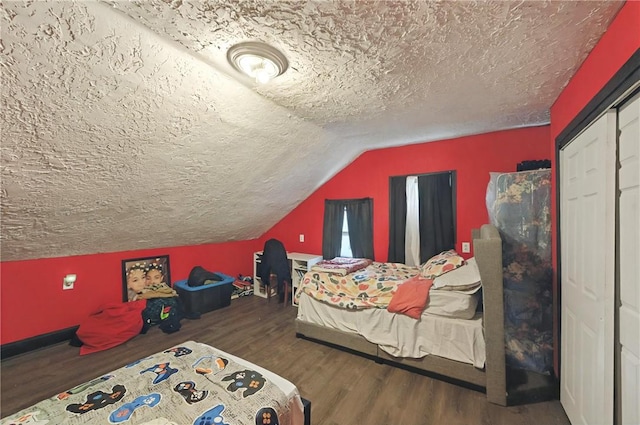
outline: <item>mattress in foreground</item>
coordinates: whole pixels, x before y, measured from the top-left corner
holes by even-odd
[[[478,314],[469,320],[437,316],[424,312],[419,320],[401,314],[391,313],[384,309],[372,309],[354,310],[342,309],[314,299],[303,292],[300,297],[299,308],[297,317],[299,320],[337,330],[359,334],[372,343],[377,345],[385,352],[396,357],[422,358],[427,355],[435,355],[449,359],[471,364],[478,368],[484,368],[486,358],[485,343],[482,324],[482,315]]]
[[[29,423],[45,425],[80,424],[208,425],[257,424],[266,423],[300,425],[304,423],[303,406],[297,388],[287,380],[256,365],[202,343],[190,341],[144,358],[45,400],[2,420],[1,425]]]

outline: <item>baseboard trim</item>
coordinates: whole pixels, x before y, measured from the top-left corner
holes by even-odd
[[[0,345],[0,358],[4,359],[31,351],[37,349],[69,340],[74,336],[79,326],[74,326],[72,327],[49,333],[6,344]]]

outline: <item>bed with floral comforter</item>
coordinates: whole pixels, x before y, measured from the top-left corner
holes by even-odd
[[[296,294],[298,300],[303,292],[318,300],[322,301],[331,305],[347,309],[387,308],[398,285],[418,275],[421,270],[417,267],[413,267],[398,263],[390,263],[372,262],[369,266],[347,275],[316,271],[307,272]]]

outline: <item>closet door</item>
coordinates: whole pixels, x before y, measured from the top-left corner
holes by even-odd
[[[619,402],[620,424],[640,424],[640,404],[638,400],[640,392],[640,209],[639,205],[640,169],[640,93],[619,109],[619,160],[620,164],[619,175],[619,256],[620,266],[619,283],[619,350],[618,355],[620,365],[619,374],[620,383],[618,387],[620,392]]]
[[[613,419],[614,359],[614,340],[615,234],[615,180],[616,112],[612,111],[601,117],[565,147],[560,153],[560,184],[561,258],[562,264],[561,287],[562,294],[561,333],[561,402],[572,424],[611,424]]]

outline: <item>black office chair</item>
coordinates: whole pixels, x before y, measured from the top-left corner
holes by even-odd
[[[284,302],[285,306],[287,305],[290,291],[291,271],[285,247],[278,239],[268,239],[265,243],[261,260],[260,271],[260,278],[267,288],[267,298],[269,302],[273,291],[275,288],[281,298],[280,302]]]

